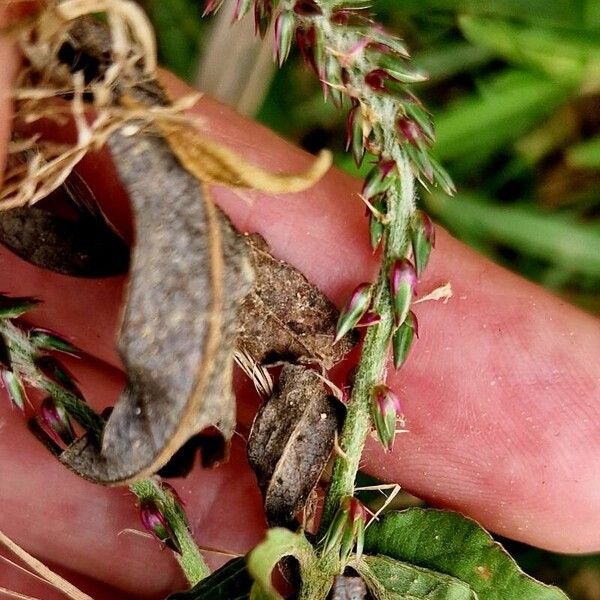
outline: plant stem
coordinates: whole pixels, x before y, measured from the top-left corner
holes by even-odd
[[[414,203],[414,179],[409,163],[398,148],[394,148],[393,156],[397,160],[400,174],[400,182],[399,189],[392,189],[389,194],[389,216],[384,253],[375,289],[373,307],[382,318],[379,323],[368,328],[363,345],[357,372],[339,445],[346,455],[337,457],[334,466],[333,473],[326,499],[320,531],[321,537],[327,531],[343,497],[353,495],[355,481],[364,445],[371,429],[370,396],[372,388],[384,379],[389,350],[389,342],[393,329],[393,315],[389,284],[389,273],[392,262],[397,258],[405,255],[408,242],[407,230]]]
[[[202,580],[210,575],[210,569],[206,564],[191,534],[187,520],[175,498],[170,494],[165,492],[156,478],[149,478],[131,485],[130,489],[138,498],[140,502],[149,501],[159,504],[176,537],[182,554],[174,553],[186,578],[192,587]]]

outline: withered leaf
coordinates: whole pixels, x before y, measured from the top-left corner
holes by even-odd
[[[255,472],[263,495],[268,523],[273,526],[292,524],[295,514],[303,508],[311,492],[316,485],[332,451],[336,434],[343,421],[343,405],[327,394],[323,381],[315,371],[300,365],[285,364],[272,397],[264,403],[254,419],[247,446],[249,463]]]
[[[105,277],[127,273],[129,258],[129,249],[122,239],[108,227],[100,222],[90,219],[70,219],[54,214],[50,211],[35,206],[26,208],[16,208],[9,211],[0,211],[0,242],[6,246],[21,258],[43,268],[67,275],[83,277]]]
[[[241,311],[237,346],[248,354],[257,364],[274,364],[285,362],[317,363],[328,369],[340,361],[353,346],[357,338],[351,333],[334,345],[338,310],[330,301],[297,270],[287,263],[272,256],[265,240],[257,234],[246,236],[256,280],[251,292],[245,300]]]
[[[62,454],[61,460],[80,475],[103,484],[126,483],[154,473],[192,436],[209,425],[216,425],[227,439],[234,428],[235,404],[231,387],[233,351],[238,309],[252,282],[252,272],[243,241],[213,203],[206,189],[180,165],[165,142],[150,135],[127,136],[115,133],[108,142],[120,180],[130,195],[136,228],[136,239],[132,254],[130,275],[118,346],[128,377],[128,383],[106,424],[100,446],[85,436]]]

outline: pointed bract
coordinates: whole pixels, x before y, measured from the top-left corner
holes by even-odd
[[[418,327],[415,315],[410,310],[406,319],[395,331],[392,338],[393,360],[395,369],[399,369],[404,364],[412,346],[414,339],[418,332]]]
[[[345,335],[356,326],[368,309],[371,303],[372,287],[370,283],[363,283],[355,288],[346,304],[340,313],[337,324],[335,342],[339,341]]]
[[[396,326],[400,326],[406,318],[416,291],[417,281],[417,275],[413,265],[408,259],[397,259],[392,264],[390,271],[390,289]]]
[[[15,373],[6,369],[2,369],[0,375],[2,383],[8,394],[11,401],[17,408],[23,412],[25,412],[25,406],[27,399],[23,383]]]
[[[74,356],[79,356],[76,348],[66,340],[57,334],[47,329],[36,328],[29,331],[29,340],[37,349],[44,350],[54,350]]]
[[[39,304],[39,300],[31,297],[11,297],[0,293],[0,319],[4,319],[17,318],[34,308]]]
[[[389,387],[384,384],[380,384],[373,388],[371,394],[371,413],[376,432],[379,440],[386,451],[391,451],[395,440],[397,421],[402,412],[400,402],[397,396]]]
[[[295,29],[295,19],[293,14],[288,11],[282,11],[276,18],[274,26],[274,43],[275,57],[280,67],[284,63],[288,56],[290,51]]]
[[[56,402],[53,398],[47,397],[42,403],[40,409],[40,420],[46,427],[57,439],[67,446],[71,445],[75,440],[75,433],[69,416],[67,412],[61,404]]]
[[[140,518],[147,531],[152,534],[155,538],[175,552],[182,553],[178,541],[171,528],[165,516],[156,504],[151,501],[145,501],[140,506]]]
[[[435,229],[431,220],[427,214],[420,210],[415,213],[412,222],[410,232],[413,257],[417,274],[420,278],[428,263],[431,251],[435,244]]]

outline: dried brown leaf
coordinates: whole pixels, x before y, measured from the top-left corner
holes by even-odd
[[[237,346],[244,351],[258,364],[276,364],[284,362],[318,363],[328,370],[342,359],[352,348],[356,340],[355,334],[349,334],[334,346],[338,309],[297,270],[286,262],[276,259],[270,254],[268,245],[261,236],[254,234],[247,237],[251,262],[255,272],[255,283],[240,312],[240,322]]]
[[[63,454],[62,460],[79,474],[100,483],[111,484],[130,482],[155,472],[192,436],[209,425],[216,425],[227,439],[234,429],[235,405],[231,387],[233,351],[238,307],[251,286],[252,276],[243,241],[213,203],[206,189],[180,165],[165,142],[149,135],[124,136],[117,133],[109,143],[121,182],[130,194],[136,226],[136,241],[132,256],[130,277],[118,346],[128,377],[128,383],[106,425],[100,446],[84,438]]]
[[[343,420],[343,405],[328,394],[321,379],[316,372],[303,366],[286,364],[283,368],[273,395],[261,408],[255,418],[248,441],[247,449],[249,461],[256,474],[264,499],[267,518],[270,525],[290,525],[298,511],[302,509],[316,485],[332,451],[336,434]]]

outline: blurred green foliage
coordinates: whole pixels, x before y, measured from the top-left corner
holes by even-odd
[[[421,195],[424,206],[451,232],[498,262],[554,290],[594,313],[600,313],[600,54],[600,0],[375,0],[372,8],[378,20],[405,40],[413,52],[413,61],[430,74],[430,80],[414,89],[434,114],[438,138],[434,152],[453,175],[459,191],[455,198],[447,198],[435,190]],[[355,175],[364,175],[368,163],[359,172],[343,150],[344,116],[323,100],[320,85],[295,53],[275,76],[257,119],[313,152],[325,146],[335,149],[338,165]],[[145,0],[157,29],[162,62],[183,77],[192,78],[205,26],[200,20],[201,0]],[[509,542],[518,559],[529,573],[564,587],[574,600],[600,600],[600,557],[562,557]]]

